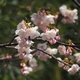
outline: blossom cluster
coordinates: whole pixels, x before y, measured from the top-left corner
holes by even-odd
[[[18,50],[18,55],[19,59],[23,59],[27,64],[28,62],[30,67],[26,66],[28,65],[22,67],[21,71],[23,74],[27,74],[31,71],[33,70],[33,68],[37,66],[37,62],[33,55],[36,54],[34,55],[39,57],[38,58],[44,61],[46,61],[49,57],[50,59],[50,56],[46,54],[43,53],[43,52],[36,50],[35,53],[32,52],[36,49],[32,49],[31,47],[35,44],[36,44],[36,42],[32,40],[39,38],[41,38],[41,40],[49,41],[54,39],[54,37],[55,39],[58,32],[56,29],[52,29],[52,30],[53,31],[49,30],[45,32],[40,33],[38,29],[39,29],[38,26],[34,26],[34,28],[31,24],[30,26],[30,23],[26,23],[24,20],[20,22],[17,26],[17,30],[15,32],[16,35],[19,35],[15,38],[18,44],[15,48]],[[57,49],[55,48],[48,48],[47,42],[43,43],[38,43],[37,46],[38,49],[45,51],[48,53],[53,55],[57,53]],[[29,67],[30,70],[28,71],[27,71]],[[57,41],[56,38],[55,40]]]
[[[75,20],[79,19],[78,18],[77,13],[77,9],[71,10],[67,9],[67,6],[66,5],[62,5],[59,9],[61,14],[62,14],[63,17],[62,20],[63,23],[75,23]]]
[[[54,27],[56,23],[56,19],[57,20],[59,15],[57,14],[56,13],[57,17],[56,16],[49,13],[44,9],[40,9],[40,11],[36,13],[33,13],[31,16],[31,20],[33,23],[33,24],[30,22],[27,22],[23,20],[17,25],[17,30],[15,32],[16,35],[19,35],[15,38],[18,44],[15,48],[17,49],[18,53],[19,60],[20,59],[24,60],[25,63],[21,63],[22,68],[21,69],[21,73],[25,75],[29,74],[37,65],[37,62],[35,56],[39,57],[37,58],[43,61],[47,61],[48,58],[52,58],[52,56],[53,56],[60,53],[60,55],[66,56],[68,58],[68,57],[69,56],[73,55],[73,47],[68,46],[67,48],[65,45],[60,45],[56,48],[53,47],[52,49],[49,45],[49,44],[52,45],[56,44],[60,39],[59,30],[58,28]],[[72,64],[69,60],[69,58],[68,60],[68,61],[64,59],[64,60],[62,60],[60,57],[58,58],[55,59],[58,60],[58,64],[60,68],[61,67],[66,70],[71,74],[74,74],[80,70],[80,68],[78,64],[76,64],[79,63],[80,63],[80,55],[79,53],[74,55],[76,62],[78,63],[75,63],[73,62]],[[60,12],[61,16],[62,14],[62,22],[65,23],[74,23],[78,18],[77,13],[77,9],[72,10],[68,10],[66,6],[67,5],[63,5],[59,8]],[[70,63],[70,65],[66,65],[69,63]],[[64,62],[66,63],[64,63],[62,62],[64,61]]]

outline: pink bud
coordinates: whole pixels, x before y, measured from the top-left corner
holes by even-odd
[[[55,16],[54,14],[54,18],[57,19],[58,17],[57,13]]]
[[[56,36],[56,40],[60,40],[60,36]]]
[[[66,56],[72,55],[72,51],[71,47],[69,47],[66,52]]]
[[[57,40],[53,38],[52,40],[51,38],[50,42],[49,40],[50,44],[54,44],[58,41]]]

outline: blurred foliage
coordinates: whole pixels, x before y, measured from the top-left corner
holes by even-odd
[[[42,7],[49,8],[50,8],[50,10],[52,14],[56,14],[56,13],[59,9],[60,6],[64,4],[71,8],[72,9],[77,8],[79,10],[78,12],[79,18],[80,16],[80,12],[79,8],[71,1],[73,0],[0,0],[0,43],[2,43],[9,42],[12,38],[14,36],[17,24],[22,20],[27,18],[28,19],[30,20],[30,15],[35,12],[37,12],[38,8]],[[17,64],[15,62],[14,65],[11,65],[11,63],[5,64],[5,62],[0,62],[0,80],[73,80],[71,79],[76,80],[78,79],[74,76],[68,74],[68,73],[57,66],[57,62],[54,60],[52,59],[45,62],[38,60],[38,67],[35,71],[30,74],[26,76],[21,75],[18,67],[14,66]],[[76,43],[80,43],[80,19],[78,19],[79,20],[75,23],[77,24],[69,24],[65,25],[60,22],[59,23],[57,27],[60,29],[61,41],[65,42],[69,39],[70,39],[74,42]],[[0,54],[4,54],[5,55],[7,53],[12,54],[16,51],[13,49],[7,49],[4,48],[0,49]],[[4,64],[4,68],[3,66]]]

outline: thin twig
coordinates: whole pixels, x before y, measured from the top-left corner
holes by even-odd
[[[80,9],[80,3],[76,0],[71,0],[77,5]]]
[[[79,49],[80,45],[75,44],[73,45],[74,44],[69,44],[58,41],[54,44],[52,45],[63,45],[72,47],[77,50],[80,51],[80,47]],[[31,41],[42,41],[42,39],[40,38],[38,38],[33,40]],[[44,42],[48,42],[49,43],[48,41],[44,41]]]
[[[13,46],[17,45],[19,43],[3,43],[5,44],[0,44],[0,47],[4,47]]]
[[[9,46],[11,44],[18,35],[15,35],[11,40],[9,43]]]
[[[72,45],[74,44],[69,44],[58,41],[54,44],[52,45],[63,45],[72,47],[79,51],[80,51],[80,47],[79,49],[80,45],[75,45],[77,44]],[[9,46],[9,49],[11,45],[11,47],[14,46],[18,45],[18,43],[12,43],[12,39],[11,42],[8,43],[0,44],[0,47],[4,47],[8,48]],[[36,38],[38,39],[31,39],[29,40],[36,41],[42,41],[42,39],[40,38]],[[42,42],[47,42],[50,43],[48,41],[44,41]]]

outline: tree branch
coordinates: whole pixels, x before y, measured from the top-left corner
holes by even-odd
[[[80,7],[80,3],[76,0],[71,0],[79,7]]]
[[[11,40],[9,43],[10,46],[11,44],[18,35],[15,35]]]
[[[19,43],[3,43],[5,44],[0,44],[1,49],[3,47],[14,46],[18,44]]]
[[[39,51],[43,52],[45,54],[50,56],[54,59],[70,67],[72,66],[70,64],[65,62],[58,59],[53,55],[49,54],[46,52],[40,49],[36,48],[32,46],[34,48]]]
[[[58,41],[54,44],[52,45],[63,45],[72,47],[79,51],[80,51],[80,45],[75,44],[73,45],[74,44],[69,44]],[[8,47],[10,48],[11,45],[11,47],[14,46],[18,45],[18,43],[12,43],[14,38],[18,36],[16,36],[8,43],[0,44],[1,49],[3,47],[9,48]],[[31,39],[29,40],[36,41],[41,41],[43,40],[41,38],[37,38],[35,39]],[[43,41],[44,42],[48,42],[50,44],[48,41]]]

